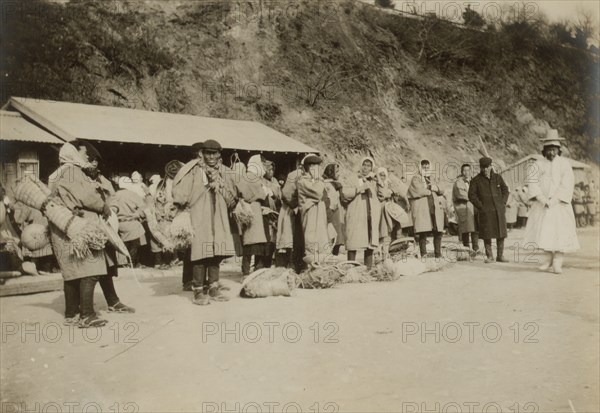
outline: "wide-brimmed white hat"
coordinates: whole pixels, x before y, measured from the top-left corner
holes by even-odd
[[[543,147],[552,146],[561,147],[561,141],[562,141],[566,140],[564,138],[560,138],[558,134],[558,130],[554,129],[549,129],[547,132],[546,137],[541,139],[542,145]]]

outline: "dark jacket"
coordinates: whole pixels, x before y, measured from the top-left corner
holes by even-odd
[[[479,237],[483,239],[502,238],[507,237],[505,209],[509,194],[509,190],[502,177],[492,171],[489,180],[482,172],[472,179],[468,192],[469,200],[478,211]]]

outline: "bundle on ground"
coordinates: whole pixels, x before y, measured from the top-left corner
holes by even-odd
[[[233,215],[238,225],[239,229],[243,231],[252,224],[253,218],[253,213],[250,204],[242,199],[240,199],[233,211]]]
[[[191,221],[191,217],[189,211],[181,211],[173,220],[168,231],[168,236],[174,249],[185,249],[191,245],[194,234],[194,230]]]
[[[402,276],[408,276],[417,275],[428,272],[438,271],[452,264],[452,262],[444,258],[423,260],[413,257],[409,257],[394,262],[390,259],[386,260],[374,267],[370,274],[377,281],[394,281],[398,279]]]
[[[342,271],[343,275],[341,279],[341,283],[365,283],[373,281],[373,277],[369,273],[367,267],[355,261],[347,261],[341,263],[337,265]]]
[[[50,194],[49,189],[41,182],[36,180],[28,179],[20,183],[15,190],[15,197],[16,199],[33,208],[40,210],[48,219],[54,225],[68,236],[71,246],[71,253],[79,258],[84,258],[90,254],[90,250],[99,250],[103,249],[107,240],[106,234],[98,224],[76,215],[67,208],[54,202],[49,198]]]
[[[295,273],[289,269],[276,267],[278,268],[266,268],[258,270],[252,273],[244,280],[240,294],[241,297],[250,298],[254,298],[274,296],[290,296],[295,284]]]
[[[361,265],[353,261],[348,261],[335,264],[325,265],[317,263],[311,264],[310,268],[299,274],[296,278],[296,283],[297,287],[305,289],[319,289],[330,288],[339,283],[348,282],[365,282],[363,281],[352,281],[349,279],[344,282],[344,278],[350,268],[359,266]],[[362,276],[356,273],[352,275],[355,279],[362,280]]]

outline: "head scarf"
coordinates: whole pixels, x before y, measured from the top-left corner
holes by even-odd
[[[361,160],[359,166],[359,176],[363,177],[362,167],[365,161],[370,161],[372,165],[372,168],[371,173],[372,173],[376,170],[375,167],[375,163],[373,158],[368,156],[361,158]]]
[[[249,159],[247,167],[247,171],[256,175],[263,178],[266,173],[266,170],[263,163],[262,158],[260,154],[258,154],[253,156]]]
[[[326,166],[323,173],[323,177],[324,179],[335,180],[335,170],[338,165],[339,164],[334,163],[330,163],[326,165]]]
[[[143,183],[143,179],[141,174],[137,171],[134,171],[131,176],[131,178],[132,182],[137,184],[142,183]]]
[[[65,165],[69,164],[78,166],[82,168],[92,166],[84,160],[82,156],[79,152],[76,147],[69,143],[64,143],[59,152],[59,162],[61,165]]]
[[[379,167],[377,170],[377,177],[379,180],[379,176],[383,173],[385,176],[385,181],[381,183],[383,183],[388,180],[389,174],[387,168],[383,167]]]

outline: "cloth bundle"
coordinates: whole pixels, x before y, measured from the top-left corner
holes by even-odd
[[[290,296],[295,284],[295,274],[292,270],[284,268],[277,267],[275,268],[266,268],[255,271],[246,278],[242,284],[242,288],[240,292],[240,297],[250,298],[254,298],[274,296]]]

